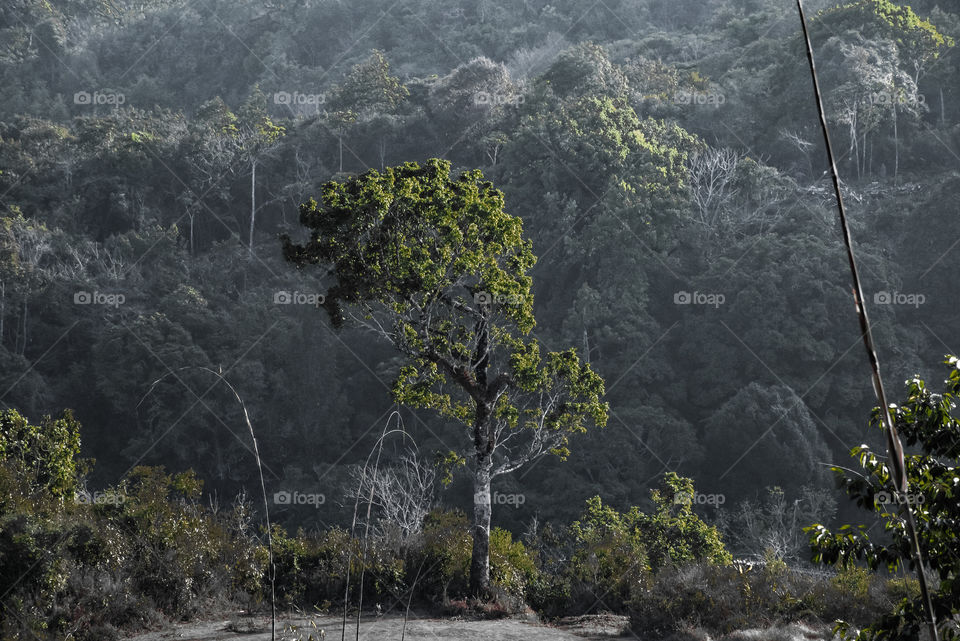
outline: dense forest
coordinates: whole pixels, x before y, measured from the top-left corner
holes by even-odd
[[[0,13],[0,403],[41,424],[77,421],[84,496],[103,496],[152,465],[202,478],[204,490],[173,484],[201,504],[226,505],[261,488],[248,423],[255,430],[273,519],[289,528],[323,533],[356,520],[357,483],[372,451],[397,484],[421,483],[433,506],[473,510],[470,444],[453,412],[437,412],[399,384],[409,372],[404,357],[359,324],[331,322],[332,271],[294,268],[289,244],[307,240],[312,198],[361,198],[349,186],[409,162],[481,175],[503,193],[504,220],[518,219],[530,244],[528,308],[515,313],[546,354],[575,348],[579,366],[603,379],[604,419],[527,464],[492,480],[494,526],[530,538],[604,510],[660,510],[662,483],[696,483],[691,515],[715,526],[732,555],[805,564],[812,558],[803,526],[862,518],[835,489],[831,465],[848,465],[855,446],[884,451],[883,435],[868,420],[876,401],[863,351],[799,21],[793,3],[765,0],[446,0],[62,0],[7,0]],[[940,381],[945,355],[958,354],[960,226],[960,12],[951,1],[811,0],[806,4],[828,114],[884,374],[898,399],[904,380]],[[391,420],[407,433],[382,440]]]

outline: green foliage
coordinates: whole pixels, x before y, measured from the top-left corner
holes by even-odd
[[[632,629],[656,638],[669,638],[688,627],[697,627],[714,637],[721,637],[739,630],[787,626],[801,621],[807,624],[788,637],[822,635],[829,636],[828,630],[821,629],[822,623],[843,617],[857,625],[864,625],[884,611],[898,598],[898,590],[882,577],[862,569],[833,576],[815,573],[803,568],[791,568],[773,558],[750,567],[741,564],[723,565],[703,563],[664,570],[647,586],[637,591],[629,605]]]
[[[670,472],[663,477],[660,489],[651,493],[656,508],[653,515],[642,515],[637,525],[649,554],[652,571],[656,572],[668,564],[678,566],[701,561],[722,565],[730,562],[732,558],[725,548],[717,529],[707,524],[691,510],[695,497],[693,481]]]
[[[382,51],[374,50],[367,60],[353,67],[344,81],[336,87],[328,104],[331,109],[341,113],[367,114],[394,110],[408,97],[409,91],[398,78],[390,75],[389,65]]]
[[[434,464],[437,469],[438,476],[443,487],[449,487],[453,480],[453,476],[455,469],[466,465],[466,459],[455,451],[450,451],[446,452],[438,451],[435,455]]]
[[[101,461],[97,478],[117,479],[155,443],[144,463],[205,470],[206,489],[223,497],[256,480],[233,399],[217,386],[192,406],[212,381],[190,374],[166,383],[140,405],[146,386],[169,369],[200,364],[223,368],[247,403],[253,423],[271,427],[260,443],[265,465],[302,480],[319,464],[328,478],[343,472],[364,443],[339,460],[377,418],[381,377],[389,386],[408,365],[404,398],[469,422],[474,402],[442,366],[397,358],[348,332],[337,336],[309,320],[309,307],[272,305],[277,290],[322,293],[330,283],[324,269],[287,283],[274,236],[291,228],[305,194],[320,194],[322,181],[414,159],[445,157],[454,169],[479,167],[498,187],[540,259],[521,275],[534,277],[536,328],[525,335],[507,315],[512,289],[493,299],[496,322],[524,344],[502,340],[490,374],[522,374],[551,393],[580,385],[583,425],[599,417],[585,365],[605,379],[611,419],[602,439],[580,438],[571,420],[531,410],[532,386],[504,395],[495,419],[526,433],[542,419],[572,436],[546,448],[570,460],[544,462],[525,476],[523,490],[543,521],[571,522],[589,495],[600,494],[609,505],[630,505],[665,462],[706,482],[712,457],[728,468],[779,415],[762,408],[792,408],[769,434],[795,444],[788,449],[763,441],[733,469],[727,507],[757,489],[749,470],[781,486],[791,507],[815,460],[829,460],[839,442],[861,442],[856,414],[870,392],[856,359],[840,358],[858,337],[848,319],[849,291],[821,178],[822,153],[797,26],[774,0],[608,0],[592,7],[573,0],[448,2],[428,0],[389,7],[376,0],[263,3],[235,0],[129,2],[16,0],[0,7],[0,195],[0,387],[7,405],[37,419],[50,408],[72,407],[87,426],[82,445]],[[946,257],[958,233],[956,163],[960,98],[952,39],[960,37],[956,3],[919,0],[910,3],[846,0],[814,21],[814,41],[836,138],[859,141],[842,168],[870,290],[892,290],[922,280],[927,305],[877,307],[879,350],[894,379],[919,370],[956,323],[955,280]],[[39,517],[20,528],[34,538],[22,554],[47,568],[47,533],[70,532],[71,550],[49,549],[81,564],[56,600],[105,625],[155,611],[121,569],[132,562],[110,505],[75,506],[4,464],[0,470],[1,512],[51,515],[65,509],[84,522],[67,528]],[[705,226],[690,219],[689,160],[710,149],[750,150],[735,172],[727,220]],[[323,555],[350,544],[339,534],[311,537],[296,566],[311,576],[290,581],[291,603],[342,599],[344,557]],[[221,560],[234,577],[215,579],[259,595],[264,564],[249,557],[253,542]],[[424,339],[469,344],[477,319],[443,310]],[[725,293],[720,309],[670,304],[680,290]],[[567,604],[571,587],[551,571],[533,579],[545,596]],[[150,537],[191,521],[157,502]],[[120,308],[72,304],[80,291],[126,294]],[[124,105],[80,104],[74,93],[123,93]],[[396,581],[398,555],[383,543],[384,584]],[[498,524],[519,531],[525,510],[497,510]],[[394,244],[406,251],[429,245],[432,231],[412,225],[417,240]],[[315,512],[292,509],[280,513],[291,533]],[[282,104],[276,96],[297,93],[326,101]],[[580,378],[562,355],[575,344]],[[245,248],[250,214],[256,217],[251,256]],[[324,522],[350,522],[327,504]],[[446,471],[465,461],[463,449],[443,462]],[[170,488],[170,502],[190,506],[193,500]],[[872,95],[882,90],[898,104],[881,104]],[[722,99],[722,104],[695,104],[694,97]],[[166,545],[192,545],[170,535]],[[110,639],[107,629],[84,634]]]
[[[537,579],[538,572],[535,562],[521,541],[514,541],[511,533],[501,528],[495,528],[491,531],[490,540],[490,552],[491,580],[494,585],[521,602],[525,601],[528,586]]]
[[[955,534],[960,512],[957,500],[957,465],[960,460],[960,421],[954,414],[960,389],[960,360],[951,356],[947,362],[949,369],[945,393],[932,393],[918,376],[907,381],[907,401],[893,409],[897,426],[906,447],[919,446],[920,453],[906,456],[909,489],[905,495],[896,491],[889,468],[883,458],[864,444],[850,451],[866,474],[860,475],[838,467],[833,469],[842,488],[860,508],[878,515],[889,538],[884,544],[869,538],[864,524],[855,529],[846,524],[835,532],[818,523],[807,528],[815,561],[839,567],[848,567],[858,560],[865,562],[873,569],[885,564],[891,571],[914,567],[904,511],[908,505],[913,513],[923,557],[935,578],[929,587],[943,639],[956,639],[960,634],[953,620],[960,611],[960,602],[956,597],[960,579],[960,545]],[[922,602],[914,592],[900,600],[893,609],[856,634],[859,639],[882,639],[905,634],[916,635],[926,621]],[[874,409],[871,424],[883,430],[878,407]],[[840,623],[837,628],[846,636],[852,636],[849,623]]]
[[[434,510],[424,519],[422,557],[417,564],[427,570],[418,582],[422,585],[422,594],[437,601],[442,601],[466,594],[472,541],[470,536],[468,520],[462,512],[456,511]]]
[[[472,544],[469,522],[463,513],[458,511],[434,510],[425,518],[420,548],[414,550],[410,561],[406,566],[406,585],[412,585],[419,569],[420,574],[415,591],[417,597],[435,605],[445,603],[452,599],[461,598],[467,594]],[[493,528],[490,537],[490,570],[493,587],[512,599],[522,601],[526,598],[528,586],[538,578],[538,568],[522,542],[514,541],[510,532],[499,528]]]
[[[886,37],[898,43],[915,63],[918,73],[924,64],[939,57],[944,50],[955,45],[954,39],[941,33],[930,21],[922,19],[907,5],[896,4],[890,0],[860,0],[821,12],[816,19],[831,23],[834,30],[838,27],[842,29],[855,28],[865,37]]]
[[[589,499],[583,517],[571,525],[572,544],[575,550],[570,562],[571,599],[575,608],[591,607],[600,599],[607,608],[621,610],[631,597],[632,591],[649,579],[651,570],[645,545],[635,525],[641,519],[639,509],[634,507],[624,515],[603,504],[599,496]]]
[[[69,410],[56,420],[46,415],[38,425],[32,425],[15,410],[5,410],[0,413],[0,465],[8,468],[13,475],[27,480],[29,496],[50,494],[61,499],[72,496],[77,484],[78,464],[76,459],[80,450],[80,426]]]
[[[340,282],[329,290],[325,305],[335,325],[344,323],[342,304],[381,300],[400,316],[428,306],[449,293],[453,284],[507,298],[502,312],[526,334],[533,326],[530,278],[524,274],[535,263],[528,241],[523,240],[520,220],[503,212],[503,196],[477,171],[465,173],[451,181],[449,162],[432,160],[422,167],[413,163],[379,172],[371,171],[345,183],[329,182],[324,185],[322,209],[313,199],[301,207],[301,222],[312,231],[310,243],[301,247],[285,241],[285,256],[300,267],[310,263],[331,265]],[[419,342],[411,322],[400,323],[394,331],[400,344],[413,351],[432,349],[445,354],[456,349],[441,337],[434,344]],[[472,305],[472,301],[459,294],[448,305]]]
[[[599,597],[607,608],[622,610],[638,590],[647,588],[655,576],[668,567],[680,567],[701,562],[721,565],[730,564],[731,556],[725,549],[716,528],[708,525],[692,512],[693,482],[669,472],[664,478],[660,489],[651,492],[656,511],[649,515],[635,506],[623,514],[603,504],[599,496],[588,499],[583,517],[572,524],[570,530],[573,553],[570,564],[571,598],[582,607],[594,607]]]
[[[118,627],[130,629],[154,624],[158,616],[188,617],[230,601],[249,602],[260,592],[262,576],[254,560],[256,545],[249,530],[250,508],[243,501],[217,515],[199,506],[202,482],[191,472],[168,476],[161,468],[137,467],[119,486],[92,493],[79,487],[86,463],[76,460],[79,452],[79,426],[68,411],[59,420],[46,417],[36,426],[11,409],[0,414],[0,590],[5,596],[0,607],[0,631],[5,637],[30,628],[35,638],[64,638],[65,634],[82,641],[114,637]]]

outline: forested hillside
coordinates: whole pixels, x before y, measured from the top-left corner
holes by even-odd
[[[323,495],[322,505],[276,506],[278,519],[317,528],[350,521],[350,487],[394,407],[390,391],[402,360],[358,328],[335,331],[319,304],[331,282],[321,270],[296,271],[283,258],[279,234],[304,239],[298,205],[321,194],[322,183],[408,162],[444,158],[458,171],[479,168],[505,195],[505,207],[532,241],[534,336],[553,351],[572,347],[606,382],[607,426],[572,438],[567,462],[548,457],[494,482],[494,491],[514,501],[494,506],[493,521],[520,533],[536,522],[571,522],[595,494],[614,507],[651,506],[649,491],[667,471],[691,477],[705,497],[723,496],[732,527],[777,485],[804,524],[831,519],[836,506],[828,467],[861,443],[881,444],[864,420],[875,403],[862,350],[797,17],[791,3],[768,0],[553,0],[300,0],[248,1],[16,0],[0,7],[0,401],[33,418],[71,408],[83,426],[82,455],[97,459],[89,478],[90,490],[116,484],[136,464],[196,471],[222,500],[259,483],[242,410],[232,392],[199,366],[223,373],[242,397],[258,435],[269,494],[285,491]],[[893,386],[916,373],[936,376],[946,353],[957,353],[960,168],[960,14],[951,2],[864,0],[844,5],[811,1],[812,32],[882,363]],[[403,423],[425,459],[458,448],[457,422],[403,408]],[[456,466],[443,503],[468,507],[473,490]],[[741,554],[763,552],[762,532],[738,542]],[[800,536],[783,551],[807,559]],[[407,447],[396,441],[383,455],[395,461]]]

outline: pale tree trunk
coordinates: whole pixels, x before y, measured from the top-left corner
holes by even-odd
[[[19,354],[24,356],[28,338],[27,331],[28,333],[28,300],[25,294],[23,304],[23,324],[22,328],[23,332],[23,337],[22,346]]]
[[[893,130],[895,145],[895,157],[894,178],[894,182],[896,185],[898,174],[900,157],[899,156],[898,120],[896,108],[894,106],[893,115]]]
[[[0,282],[0,347],[3,344],[4,326],[6,303],[5,296],[5,282]]]
[[[850,149],[847,155],[849,155],[854,167],[858,171],[860,171],[860,151],[857,146],[857,116],[855,112],[850,117]]]
[[[471,559],[469,588],[473,596],[486,599],[490,593],[489,550],[491,515],[492,515],[491,484],[493,461],[493,453],[496,447],[492,428],[493,416],[493,405],[484,399],[476,399],[473,435],[476,464],[474,479],[473,549]],[[477,325],[478,340],[474,356],[476,381],[479,389],[485,392],[487,388],[487,372],[489,365],[489,330],[484,318]]]
[[[255,195],[255,189],[256,171],[257,163],[256,159],[252,159],[251,164],[251,209],[249,235],[249,255],[252,256],[254,252],[254,233],[256,212]]]
[[[865,129],[863,132],[863,151],[861,152],[863,155],[863,160],[861,161],[859,170],[857,172],[857,177],[862,179],[864,174],[867,173],[867,132]]]
[[[489,559],[490,526],[492,513],[491,490],[491,478],[492,460],[490,456],[478,454],[474,478],[473,544],[470,571],[470,590],[472,595],[483,598],[488,597],[490,584]]]
[[[939,90],[940,104],[940,110],[941,114],[940,116],[941,126],[945,125],[946,121],[945,116],[945,106],[943,90],[941,86]]]

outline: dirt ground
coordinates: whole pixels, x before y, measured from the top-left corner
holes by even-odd
[[[607,640],[620,636],[625,630],[626,618],[613,616],[577,617],[563,620],[555,625],[546,625],[528,620],[508,619],[482,621],[411,617],[406,628],[405,641],[558,641]],[[130,641],[270,641],[270,618],[238,617],[176,625],[164,630],[137,635]],[[286,641],[307,641],[312,633],[314,640],[339,641],[341,637],[341,619],[337,617],[302,617],[278,616],[276,639]],[[367,617],[361,620],[359,639],[369,641],[400,641],[403,628],[403,617],[389,616]],[[356,621],[348,621],[345,639],[356,640]],[[319,630],[325,631],[325,637],[320,637]]]

